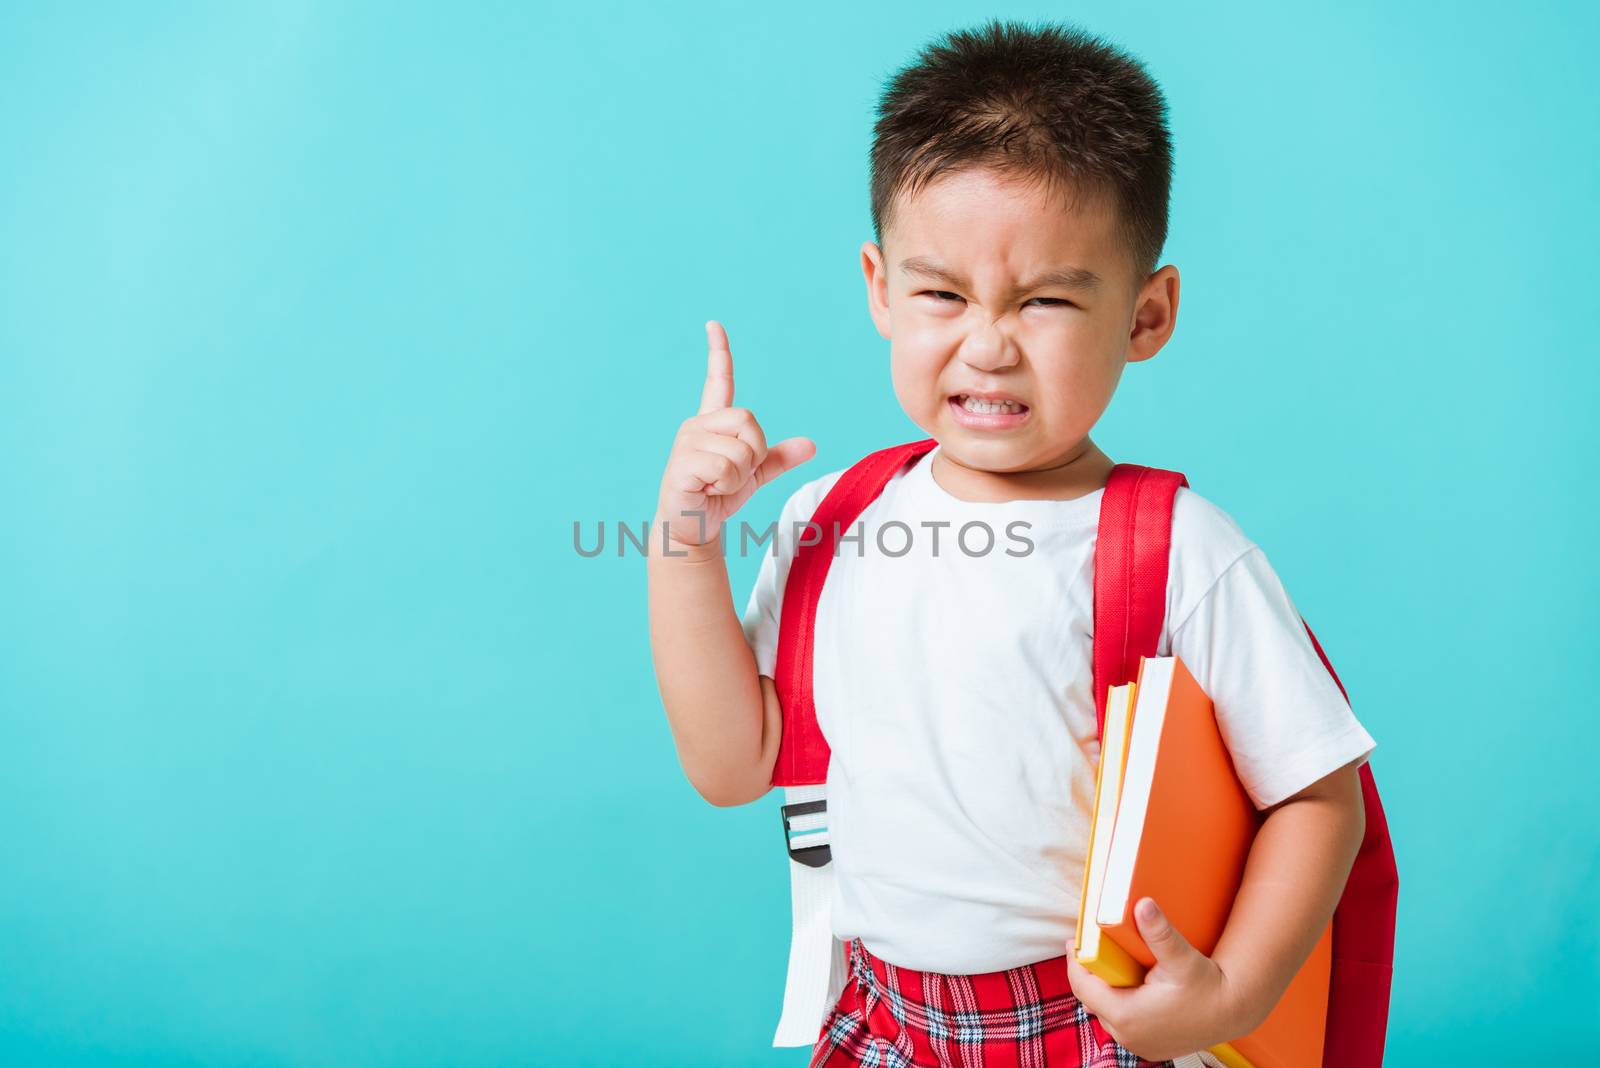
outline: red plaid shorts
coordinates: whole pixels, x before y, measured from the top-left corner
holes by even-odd
[[[1172,1062],[1152,1062],[1139,1057],[1118,1044],[1071,992],[1065,955],[1006,970],[968,975],[922,972],[890,964],[868,951],[858,937],[848,942],[850,975],[838,1001],[824,1020],[809,1068],[855,1065],[896,1068],[1171,1068]]]

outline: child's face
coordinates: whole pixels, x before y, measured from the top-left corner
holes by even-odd
[[[861,250],[871,313],[879,332],[891,342],[892,379],[897,398],[913,421],[940,443],[948,458],[972,470],[1021,473],[1065,468],[1094,447],[1086,437],[1107,406],[1126,363],[1152,357],[1172,333],[1177,302],[1177,270],[1169,264],[1136,285],[1126,252],[1115,235],[1113,208],[1098,199],[1080,198],[1069,207],[1060,193],[981,169],[942,176],[909,200],[900,200],[884,242],[887,253],[869,240]],[[1020,404],[1014,409],[972,412],[965,394],[1002,394]],[[1072,281],[1069,268],[1097,277]],[[1032,286],[1051,271],[1064,275]]]

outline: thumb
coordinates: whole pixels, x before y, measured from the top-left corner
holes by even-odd
[[[755,473],[755,481],[761,485],[765,485],[814,456],[816,451],[816,445],[807,437],[793,437],[782,441],[768,448],[766,457]]]
[[[1152,898],[1146,897],[1138,901],[1134,910],[1136,923],[1140,934],[1158,963],[1177,964],[1199,954],[1188,940],[1171,923]]]

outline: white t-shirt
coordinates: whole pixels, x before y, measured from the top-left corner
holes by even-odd
[[[930,477],[932,451],[897,473],[851,528],[861,539],[841,545],[826,577],[816,619],[813,688],[818,721],[832,752],[826,786],[835,881],[831,927],[841,940],[857,935],[874,954],[906,968],[963,975],[1005,969],[1063,954],[1074,936],[1099,750],[1092,687],[1093,552],[1103,489],[1073,500],[961,501]],[[1368,752],[1374,745],[1312,647],[1295,609],[1265,555],[1223,510],[1185,486],[1174,499],[1167,607],[1157,653],[1179,655],[1212,700],[1238,773],[1256,806],[1266,808]],[[781,597],[798,532],[844,469],[803,484],[785,503],[742,620],[761,674],[774,675]],[[732,552],[738,541],[735,522],[725,536]]]

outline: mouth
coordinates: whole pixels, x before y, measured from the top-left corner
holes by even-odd
[[[949,397],[947,402],[958,425],[975,430],[1005,430],[1021,426],[1028,418],[1031,410],[1028,405],[1008,395],[999,393],[958,393]]]

